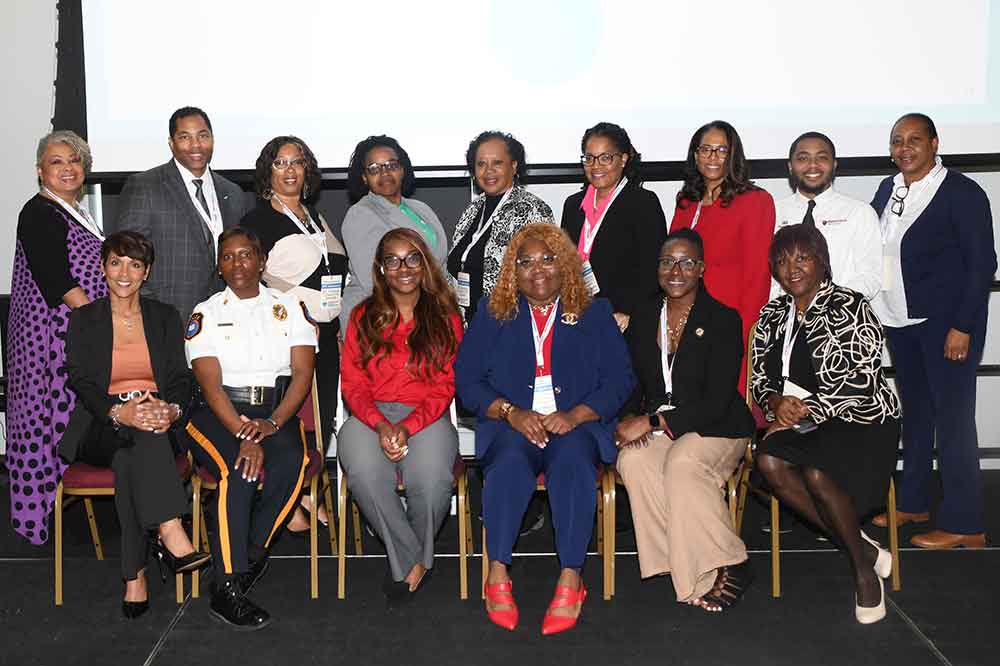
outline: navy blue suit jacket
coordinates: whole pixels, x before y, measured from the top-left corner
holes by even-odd
[[[991,283],[997,267],[997,261],[989,200],[981,187],[965,175],[949,169],[938,191],[922,213],[903,235],[901,246],[901,265],[909,317],[914,318],[946,318],[951,327],[969,334],[987,310]],[[880,217],[893,191],[893,178],[888,176],[880,185],[871,204]]]
[[[633,390],[635,381],[626,344],[613,318],[610,303],[604,299],[596,299],[573,326],[563,322],[561,304],[552,335],[552,361],[553,381],[557,409],[566,411],[584,403],[600,416],[600,420],[583,424],[579,428],[591,434],[597,440],[602,461],[612,463],[618,454],[613,440],[618,412]],[[505,398],[520,409],[531,409],[536,368],[529,305],[522,295],[516,317],[510,321],[499,321],[490,313],[486,297],[480,301],[476,314],[463,339],[455,363],[456,388],[464,405],[478,416],[475,440],[477,457],[482,459],[495,439],[512,428],[506,422],[488,418],[485,413],[496,398]]]

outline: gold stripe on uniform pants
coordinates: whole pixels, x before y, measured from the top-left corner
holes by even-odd
[[[277,517],[266,542],[262,547],[268,548],[272,538],[277,530],[296,503],[304,481],[304,475],[308,462],[308,458],[304,425],[300,418],[299,422],[300,428],[300,440],[302,444],[303,454],[303,460],[298,479],[294,490],[291,494],[286,504]]]
[[[220,477],[218,483],[218,493],[217,503],[219,527],[219,537],[221,553],[226,574],[233,574],[232,568],[227,509],[228,476],[229,472],[228,467],[221,455],[211,442],[194,424],[189,422],[185,429],[190,435],[211,457],[220,471]]]

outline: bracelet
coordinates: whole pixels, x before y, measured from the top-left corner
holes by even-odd
[[[273,417],[271,416],[270,416],[263,419],[272,425],[277,432],[280,429],[277,423]]]
[[[514,405],[508,400],[504,400],[499,409],[498,418],[502,421],[507,421],[510,415],[514,408]]]
[[[118,417],[119,410],[121,409],[122,403],[117,403],[110,408],[109,417],[112,425],[115,430],[119,430],[121,428],[122,424],[119,422]]]

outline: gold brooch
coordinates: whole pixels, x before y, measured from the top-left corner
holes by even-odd
[[[278,320],[281,321],[285,320],[287,317],[287,310],[283,305],[279,303],[274,305],[272,309],[273,316]]]
[[[565,324],[571,326],[575,326],[578,322],[578,315],[571,313],[564,313],[561,317],[561,321]]]
[[[704,334],[704,329],[700,327],[698,327],[695,331],[695,335],[698,337],[702,337]]]

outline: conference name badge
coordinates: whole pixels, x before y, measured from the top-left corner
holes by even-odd
[[[583,263],[582,274],[583,280],[589,292],[592,296],[597,294],[600,290],[599,284],[595,275],[589,259]]]
[[[321,308],[334,316],[339,315],[342,307],[342,288],[343,278],[339,275],[324,275],[321,279]]]
[[[461,270],[457,276],[457,296],[458,304],[463,307],[471,307],[470,274]]]
[[[532,410],[543,415],[547,415],[557,411],[552,376],[550,375],[535,377],[532,406]]]

